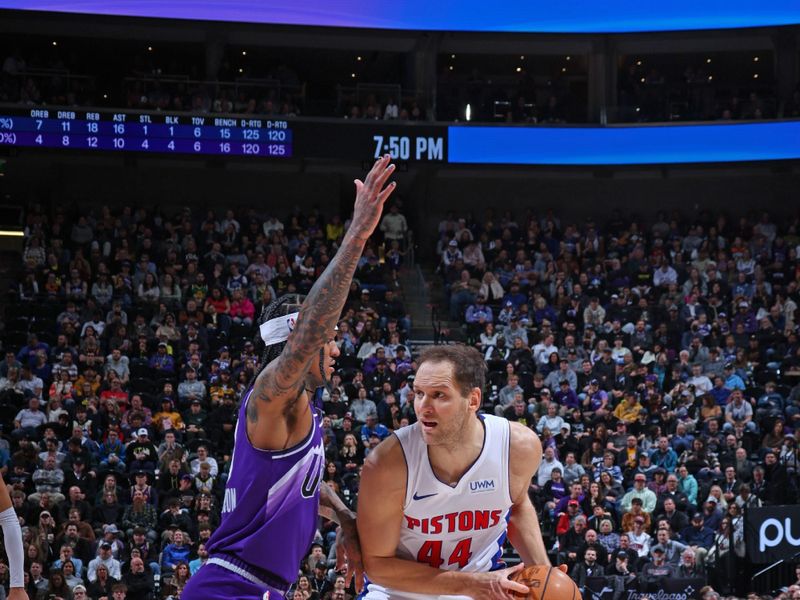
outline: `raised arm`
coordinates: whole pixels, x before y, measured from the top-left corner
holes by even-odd
[[[368,239],[377,225],[385,202],[395,188],[395,183],[386,184],[394,169],[388,155],[377,161],[363,183],[359,180],[355,181],[357,191],[352,222],[338,251],[328,266],[312,287],[300,310],[295,328],[289,336],[283,352],[259,374],[255,386],[256,398],[270,404],[270,411],[279,410],[288,402],[295,399],[301,391],[310,362],[318,356],[319,351],[329,339],[343,308],[356,267]]]

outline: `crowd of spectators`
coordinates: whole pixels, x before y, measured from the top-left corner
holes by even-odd
[[[192,55],[178,57],[176,52],[142,52],[119,48],[120,66],[111,73],[96,65],[90,69],[86,48],[63,51],[56,45],[30,48],[14,48],[4,57],[0,85],[0,101],[27,105],[80,106],[112,106],[146,110],[249,114],[286,117],[307,116],[342,116],[349,119],[427,120],[433,116],[422,98],[399,94],[397,79],[377,79],[388,88],[397,88],[397,93],[359,94],[351,78],[322,93],[327,84],[307,80],[300,75],[300,65],[269,64],[267,60],[252,60],[239,67],[238,62],[225,55],[215,76],[200,72],[197,65],[202,64],[199,46]],[[709,64],[681,66],[680,60],[663,68],[629,59],[619,73],[618,106],[607,109],[607,118],[612,121],[658,122],[680,120],[724,120],[788,118],[800,117],[800,89],[789,98],[780,101],[771,77],[730,81],[718,74],[715,80]],[[513,76],[494,71],[483,73],[474,67],[467,75],[445,69],[438,75],[435,116],[439,120],[465,120],[465,106],[470,105],[470,120],[482,122],[544,123],[583,122],[587,119],[587,100],[584,87],[572,88],[559,70],[547,77],[547,83],[523,70]],[[315,92],[307,98],[309,83]]]
[[[497,216],[491,209],[480,219],[450,215],[440,223],[438,248],[451,316],[486,357],[489,374],[483,409],[535,428],[543,441],[544,459],[530,489],[554,563],[567,563],[579,584],[601,575],[619,593],[635,574],[640,584],[658,587],[665,577],[700,578],[729,594],[745,589],[750,567],[744,557],[742,510],[749,507],[798,501],[798,455],[794,433],[800,416],[800,346],[797,335],[799,221],[755,213],[735,221],[703,213],[690,222],[664,213],[646,225],[612,213],[604,224],[562,222],[554,213]],[[287,292],[307,292],[336,249],[349,222],[341,217],[296,211],[280,218],[253,209],[196,215],[184,208],[169,216],[140,208],[102,209],[76,214],[27,210],[22,275],[4,312],[0,369],[0,462],[25,536],[27,585],[32,598],[173,598],[208,557],[204,545],[218,521],[240,397],[261,363],[253,335],[262,305]],[[360,468],[366,455],[394,429],[415,421],[412,384],[415,367],[399,280],[407,223],[396,205],[385,214],[378,234],[361,259],[339,327],[339,364],[325,401],[326,480],[350,507],[357,508]],[[336,524],[321,519],[318,537],[301,566],[291,598],[348,600],[352,593],[335,569]],[[7,585],[7,570],[0,568],[0,584]]]
[[[0,77],[0,101],[25,105],[80,106],[112,106],[131,109],[204,113],[226,113],[281,117],[314,116],[341,116],[350,119],[427,120],[423,104],[412,98],[401,98],[388,94],[367,94],[358,100],[357,94],[345,94],[336,102],[329,103],[321,98],[311,98],[306,102],[306,83],[295,69],[284,64],[270,68],[255,61],[247,68],[237,68],[229,58],[224,58],[215,77],[204,75],[196,69],[201,60],[181,61],[172,57],[158,60],[167,53],[124,54],[123,62],[130,68],[122,66],[111,75],[104,74],[101,68],[87,69],[88,60],[79,60],[73,51],[66,59],[57,48],[48,48],[45,54],[15,48],[4,57]]]
[[[349,119],[422,121],[428,120],[424,107],[416,100],[402,101],[390,95],[367,94],[363,102],[354,101],[348,102],[344,118]]]
[[[179,598],[184,584],[207,559],[205,544],[220,519],[221,499],[228,473],[239,400],[261,364],[257,325],[261,308],[284,293],[306,293],[333,256],[350,222],[340,215],[325,217],[318,211],[277,216],[252,209],[195,215],[187,208],[167,216],[156,210],[126,208],[47,213],[34,205],[27,210],[21,280],[5,296],[0,367],[0,467],[23,529],[28,596],[46,600]],[[360,261],[339,328],[341,352],[332,393],[326,395],[327,479],[353,508],[364,455],[402,419],[393,395],[412,369],[411,350],[403,345],[410,323],[404,309],[397,273],[402,268],[406,221],[396,205],[389,209]],[[317,541],[301,567],[295,598],[350,600],[339,573],[334,573],[336,524],[322,520]],[[0,568],[0,597],[9,584],[7,568]]]
[[[588,576],[610,576],[610,587],[623,586],[637,574],[639,583],[656,589],[664,577],[701,577],[717,588],[744,596],[750,576],[743,538],[743,508],[793,503],[798,501],[798,454],[796,436],[800,422],[800,342],[798,338],[800,220],[755,212],[737,219],[703,212],[691,220],[660,213],[649,223],[627,220],[614,211],[605,223],[564,221],[553,213],[516,215],[488,210],[481,217],[449,215],[440,223],[437,250],[451,319],[461,323],[468,342],[484,353],[489,370],[486,409],[535,429],[543,442],[544,459],[530,490],[556,563],[566,563],[581,586]]]
[[[124,56],[130,63],[129,70],[122,66],[109,77],[99,67],[91,69],[85,66],[89,61],[78,59],[73,52],[67,60],[57,51],[44,56],[34,53],[27,57],[21,49],[15,49],[4,58],[0,84],[0,101],[25,105],[82,106],[91,107],[112,105],[119,108],[204,113],[230,113],[290,117],[301,115],[303,103],[303,84],[292,69],[284,67],[273,70],[260,77],[236,71],[226,59],[212,82],[196,70],[199,61],[182,63],[174,60],[154,62],[152,57],[138,55]]]
[[[778,96],[777,87],[768,72],[760,79],[753,79],[749,69],[733,69],[736,75],[714,76],[714,71],[720,69],[718,64],[685,64],[678,60],[669,68],[658,68],[637,60],[628,62],[619,73],[618,100],[619,108],[614,115],[608,117],[618,121],[637,122],[731,120],[758,120],[780,118],[798,118],[800,114],[800,89],[795,90],[791,97],[782,101]],[[726,69],[731,72],[730,57]]]

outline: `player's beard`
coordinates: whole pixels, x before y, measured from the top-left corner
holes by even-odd
[[[445,446],[451,448],[459,448],[465,440],[468,430],[467,424],[469,419],[474,416],[470,413],[468,400],[465,400],[457,412],[449,419],[436,421],[438,424],[436,434],[425,440],[429,446]]]

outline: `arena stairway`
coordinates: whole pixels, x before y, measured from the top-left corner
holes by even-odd
[[[424,264],[415,264],[401,270],[399,277],[406,309],[412,320],[412,327],[408,337],[408,342],[412,349],[434,344],[466,340],[460,324],[449,320],[449,311],[444,301],[444,295],[440,276],[434,272],[433,268]]]

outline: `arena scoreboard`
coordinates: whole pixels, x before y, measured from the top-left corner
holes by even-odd
[[[273,118],[255,115],[221,115],[85,109],[0,105],[0,148],[65,150],[110,153],[121,152],[146,154],[215,157],[225,160],[272,160],[311,159],[367,162],[387,153],[395,160],[411,164],[512,165],[615,165],[732,162],[800,159],[800,120],[737,121],[733,122],[595,125],[453,124],[359,119]]]
[[[379,121],[351,121],[336,119],[306,121],[243,115],[172,114],[157,112],[111,111],[35,107],[0,109],[0,146],[6,146],[114,152],[129,152],[185,155],[244,156],[278,159],[305,158],[332,158],[366,160],[388,153],[397,160],[442,162],[446,159],[446,126],[410,125],[398,126]]]

